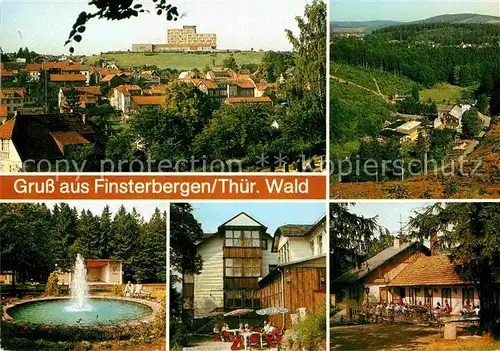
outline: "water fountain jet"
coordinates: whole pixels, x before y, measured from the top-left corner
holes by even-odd
[[[84,258],[78,253],[76,260],[73,270],[72,274],[71,285],[70,283],[71,302],[69,306],[65,310],[73,312],[90,311],[92,310],[91,306],[88,302],[89,292],[85,262]]]

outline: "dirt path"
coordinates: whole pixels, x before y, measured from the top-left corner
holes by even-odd
[[[356,83],[350,81],[346,81],[345,79],[332,75],[329,77],[343,84],[349,84],[354,86],[360,89],[367,91],[376,95],[382,98],[383,98],[386,103],[390,103],[390,101],[387,97],[382,94],[378,85],[378,84],[375,79],[374,79],[378,92],[376,91],[360,85]]]
[[[332,350],[356,350],[360,351],[365,350],[420,350],[426,344],[416,339],[427,336],[436,335],[439,331],[435,328],[422,326],[408,325],[382,325],[374,324],[372,325],[366,325],[339,327],[335,327],[331,328],[330,344]]]
[[[388,325],[373,324],[356,326],[334,327],[331,328],[331,349],[336,351],[347,350],[368,351],[375,350],[416,351],[414,350],[429,351],[487,351],[500,350],[500,341],[495,341],[487,337],[474,336],[466,335],[466,331],[458,331],[458,337],[456,341],[444,340],[435,327],[412,325],[402,325],[398,324]]]

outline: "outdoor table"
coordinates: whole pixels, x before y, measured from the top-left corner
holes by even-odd
[[[239,332],[239,329],[230,329],[225,331],[228,331],[226,332],[232,333],[236,336]]]

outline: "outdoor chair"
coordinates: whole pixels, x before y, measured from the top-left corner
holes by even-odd
[[[212,339],[212,341],[216,342],[220,341],[220,333],[214,333]]]
[[[276,348],[276,343],[275,345],[274,339],[275,333],[271,335],[268,334],[264,335],[264,337],[267,343],[269,349],[270,348]]]
[[[236,335],[233,339],[233,344],[231,346],[231,350],[240,350],[241,338],[241,336],[240,335]]]
[[[224,331],[223,334],[223,338],[225,342],[231,341],[232,343],[234,338],[233,334],[226,331]]]
[[[142,296],[150,298],[152,297],[152,291],[151,289],[143,288],[141,291],[139,296],[141,296],[142,298]]]
[[[250,349],[252,349],[252,345],[254,345],[256,344],[260,350],[260,335],[256,334],[251,334],[249,338],[248,343],[250,347]]]

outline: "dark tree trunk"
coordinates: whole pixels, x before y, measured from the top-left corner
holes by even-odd
[[[491,268],[487,260],[482,260],[480,269],[479,286],[480,310],[480,325],[483,330],[490,332],[495,338],[498,334],[499,328],[497,322],[498,313],[495,301],[495,283],[492,275]]]

